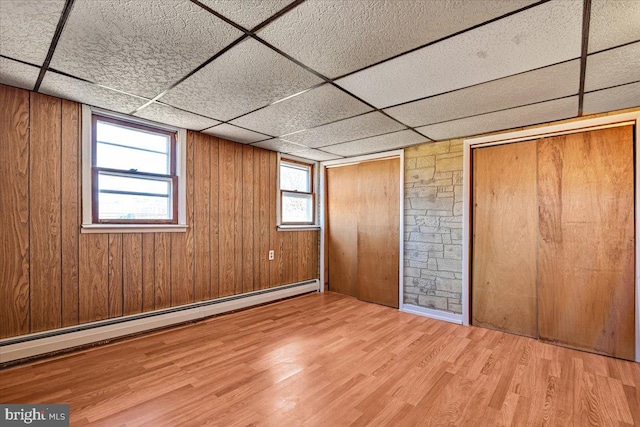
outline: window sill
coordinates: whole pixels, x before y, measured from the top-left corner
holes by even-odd
[[[296,231],[315,230],[320,230],[320,226],[318,225],[278,225],[277,228],[278,231]]]
[[[81,233],[85,234],[98,233],[144,233],[167,232],[178,232],[176,233],[186,232],[188,226],[185,224],[170,225],[162,224],[83,224],[81,227]]]

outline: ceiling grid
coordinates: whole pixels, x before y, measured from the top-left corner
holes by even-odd
[[[314,160],[326,160],[390,150],[432,141],[468,136],[640,105],[640,2],[633,0],[516,0],[508,2],[497,0],[406,0],[352,0],[113,0],[105,3],[88,0],[3,0],[0,4],[0,82],[245,143]]]

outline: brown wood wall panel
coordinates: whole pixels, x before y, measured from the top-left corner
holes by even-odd
[[[143,311],[150,311],[155,309],[155,233],[144,233],[142,236],[142,295]]]
[[[30,109],[30,164],[29,168],[30,240],[31,255],[30,262],[30,289],[31,333],[62,327],[61,296],[62,262],[61,227],[61,99],[31,92]]]
[[[220,191],[219,187],[220,179],[220,143],[218,138],[209,137],[210,151],[210,198],[211,202],[210,207],[210,248],[211,270],[210,298],[218,298],[220,295],[220,269],[219,265],[220,243]]]
[[[533,337],[537,337],[537,287],[536,283],[537,255],[537,227],[538,219],[537,202],[536,141],[525,142],[474,149],[473,201],[474,206],[472,280],[472,321],[474,325],[496,329]]]
[[[276,188],[277,154],[266,150],[234,143],[196,132],[187,132],[186,209],[188,228],[187,233],[81,234],[81,109],[79,104],[0,85],[0,181],[3,185],[0,201],[0,236],[5,245],[1,263],[0,306],[0,338],[143,312],[310,279],[317,277],[317,231],[277,232],[275,209],[280,197]],[[268,261],[268,249],[275,250],[275,261]]]
[[[123,241],[122,245],[123,255],[123,315],[129,315],[143,312],[143,247],[142,234],[122,234]]]
[[[123,312],[123,252],[122,248],[123,234],[109,234],[108,267],[109,271],[108,288],[109,302],[108,313],[110,318],[122,316]]]
[[[219,161],[220,179],[219,187],[220,191],[219,202],[219,217],[220,221],[219,240],[219,275],[220,279],[219,286],[219,296],[227,296],[235,294],[235,254],[234,250],[235,246],[235,217],[235,144],[221,139],[219,143],[220,157]]]
[[[233,228],[234,232],[234,294],[242,293],[243,271],[243,191],[243,152],[242,145],[238,144],[233,144],[234,148],[234,216],[233,220],[234,224]]]
[[[30,333],[29,266],[29,110],[29,92],[2,85],[0,85],[0,180],[2,187],[0,194],[0,240],[2,241],[0,261],[0,338]]]
[[[109,297],[108,293],[109,283],[109,236],[106,234],[81,234],[79,239],[80,253],[79,286],[79,311],[80,323],[91,322],[108,318],[109,306]]]
[[[260,224],[260,247],[259,256],[260,278],[258,289],[264,289],[269,287],[270,271],[268,257],[270,232],[269,231],[269,185],[269,152],[265,150],[259,150],[260,174],[261,178],[260,182],[259,191],[260,208],[259,210]]]
[[[633,360],[635,349],[634,186],[633,140],[634,132],[633,126],[626,126],[543,139],[538,142],[539,208],[539,334],[541,339],[574,347]]]
[[[211,174],[210,159],[211,145],[207,136],[196,133],[190,133],[188,137],[194,141],[194,227],[197,231],[194,235],[194,301],[202,301],[210,298],[211,290],[210,223],[210,178]]]
[[[62,118],[61,122],[62,130],[61,174],[63,178],[61,182],[61,218],[62,238],[61,242],[62,264],[61,302],[62,322],[63,327],[75,325],[79,323],[79,303],[78,299],[79,285],[79,238],[78,231],[81,222],[80,201],[80,178],[81,174],[80,161],[80,105],[74,102],[62,100]]]
[[[155,309],[168,308],[171,304],[171,243],[171,233],[155,233],[155,255],[154,259],[155,265],[155,284],[154,288],[155,302]]]
[[[254,178],[254,166],[253,157],[254,147],[247,145],[242,146],[243,152],[243,160],[242,201],[243,206],[242,213],[242,226],[243,230],[242,249],[242,292],[248,292],[253,291],[254,271],[254,263],[253,259],[254,255],[254,224],[253,220],[254,208],[254,188],[253,184]]]

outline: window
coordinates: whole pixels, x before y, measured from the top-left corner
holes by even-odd
[[[309,225],[314,224],[315,213],[314,208],[313,179],[313,165],[282,159],[280,162],[280,171],[279,178],[280,182],[281,220],[281,225]]]
[[[178,183],[176,147],[177,132],[108,116],[92,114],[91,120],[91,219],[93,224],[178,224]]]

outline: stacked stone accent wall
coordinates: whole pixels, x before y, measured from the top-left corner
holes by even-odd
[[[405,230],[404,303],[462,314],[461,298],[462,282],[462,172],[463,166],[462,139],[440,142],[430,143],[405,149]]]

